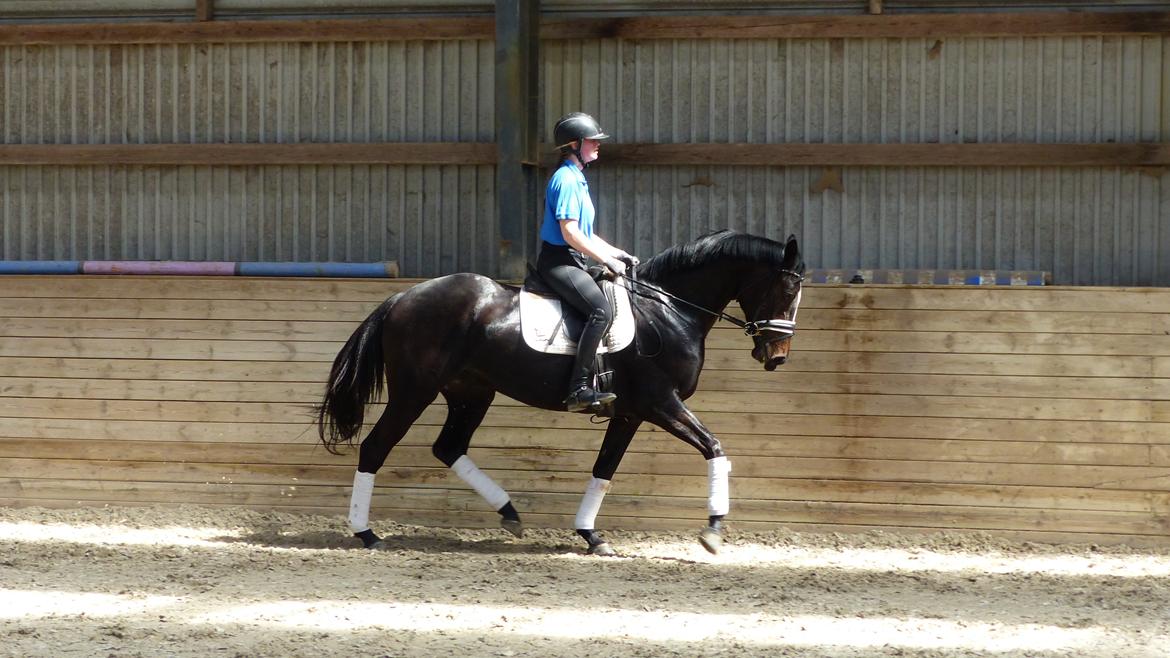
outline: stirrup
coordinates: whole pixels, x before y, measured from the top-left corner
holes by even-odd
[[[579,411],[595,407],[599,408],[612,403],[617,398],[616,394],[609,392],[601,392],[589,387],[581,387],[570,393],[564,402],[568,411]]]

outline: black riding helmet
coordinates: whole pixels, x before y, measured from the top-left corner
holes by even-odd
[[[581,139],[601,140],[609,139],[609,135],[603,131],[596,120],[588,114],[581,112],[574,112],[565,115],[556,122],[553,132],[554,136],[554,141],[560,151],[572,153],[581,161]]]

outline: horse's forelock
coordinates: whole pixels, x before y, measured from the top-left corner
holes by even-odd
[[[638,274],[652,280],[658,279],[667,274],[693,269],[721,260],[730,260],[768,263],[780,267],[784,260],[785,244],[763,237],[740,233],[726,229],[704,235],[691,242],[669,248],[649,260]]]

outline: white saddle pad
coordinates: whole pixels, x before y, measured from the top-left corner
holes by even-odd
[[[568,335],[562,315],[562,301],[557,297],[541,295],[522,289],[519,303],[522,334],[527,345],[536,351],[558,354],[575,355],[577,351],[577,341]],[[608,353],[620,351],[632,342],[634,335],[634,322],[627,289],[607,281],[602,281],[603,291],[609,294],[611,287],[615,299],[614,318],[610,328],[599,345],[598,353]]]

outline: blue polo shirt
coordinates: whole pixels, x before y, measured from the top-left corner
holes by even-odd
[[[592,237],[595,211],[589,192],[588,184],[582,171],[572,161],[565,161],[550,177],[546,189],[543,218],[540,234],[542,240],[554,245],[567,245],[562,235],[559,220],[576,219],[584,235]]]

